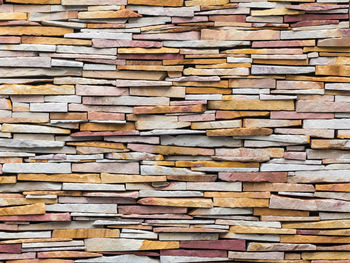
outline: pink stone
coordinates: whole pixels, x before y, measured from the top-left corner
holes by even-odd
[[[151,206],[142,206],[138,205],[126,206],[120,205],[122,206],[118,206],[118,213],[123,214],[166,214],[171,213],[180,214],[184,214],[187,212],[187,208],[179,207],[171,207]]]
[[[184,59],[184,56],[179,54],[118,54],[118,58],[121,59],[140,60],[180,60]]]
[[[111,59],[101,59],[85,58],[77,58],[76,61],[88,62],[97,63],[105,64],[120,65],[126,65],[125,60]]]
[[[0,245],[0,252],[10,253],[17,254],[21,253],[21,244],[2,244],[4,245]]]
[[[138,198],[139,194],[138,190],[133,192],[123,192],[119,193],[115,192],[83,192],[83,196],[88,197],[118,197],[127,198],[131,198],[135,199]]]
[[[150,34],[137,34],[133,35],[134,40],[135,39],[152,40],[177,40],[181,41],[192,40],[200,40],[200,32],[198,31],[189,31],[191,32],[172,33],[168,33]]]
[[[222,250],[245,251],[245,240],[215,240],[213,241],[180,241],[180,248],[185,248],[204,249],[215,249]]]
[[[92,39],[93,47],[98,48],[120,47],[139,47],[143,48],[158,47],[162,47],[162,42],[149,41],[145,41],[125,40],[118,40],[100,39]]]
[[[44,102],[44,96],[36,95],[30,96],[32,95],[13,95],[15,96],[10,96],[12,102]]]
[[[348,14],[304,14],[300,15],[288,15],[284,16],[284,22],[286,23],[302,21],[319,20],[333,20],[348,19]]]
[[[36,56],[35,52],[18,51],[13,51],[4,50],[0,51],[0,57],[34,57]]]
[[[16,21],[0,22],[0,26],[15,26],[13,25],[20,26],[39,26],[42,24],[35,22],[23,20],[14,20]]]
[[[291,5],[286,6],[287,9],[298,10],[309,11],[316,12],[314,11],[319,11],[332,10],[342,8],[347,8],[350,6],[346,5],[329,4],[315,3],[305,3],[307,4]]]
[[[313,20],[309,21],[302,21],[295,23],[291,24],[292,29],[293,28],[298,27],[315,26],[321,25],[338,24],[339,22],[339,20]]]
[[[195,114],[191,115],[179,116],[178,119],[179,122],[183,122],[190,121],[188,122],[197,121],[211,121],[215,120],[215,114]]]
[[[123,88],[108,86],[102,86],[84,85],[76,85],[76,95],[85,96],[114,96],[129,95],[129,92],[127,88]]]
[[[208,17],[206,16],[196,16],[194,17],[172,17],[172,21],[173,25],[175,23],[183,23],[200,22],[206,22],[208,21]]]
[[[334,114],[332,113],[303,113],[288,111],[272,111],[270,115],[270,118],[273,119],[332,119],[334,118]]]
[[[148,215],[142,214],[132,214],[130,215],[123,215],[120,217],[125,218],[137,218],[154,219],[192,219],[194,218],[188,215],[182,214],[152,214]]]
[[[155,145],[139,144],[130,144],[130,142],[127,146],[127,148],[131,150],[136,152],[140,152],[155,153],[157,150],[157,145],[153,146]]]
[[[4,36],[0,37],[0,44],[15,44],[19,43],[17,44],[21,43],[21,38],[19,37],[12,36],[6,37],[8,36]]]
[[[296,106],[296,111],[299,112],[314,112],[318,114],[324,112],[345,112],[350,111],[350,103],[348,102],[343,102],[341,101],[337,102],[333,102],[323,101],[322,102],[315,100],[298,100]]]
[[[129,251],[131,252],[125,251],[126,252],[122,251],[124,252],[103,252],[103,254],[115,255],[124,254],[132,254],[142,256],[159,257],[160,255],[159,253],[155,252],[139,251]]]
[[[8,260],[25,259],[34,259],[36,255],[36,253],[34,252],[28,252],[30,253],[14,254],[0,253],[0,260]]]
[[[125,114],[121,113],[115,113],[97,112],[88,112],[88,119],[91,120],[125,120]]]
[[[285,152],[283,158],[287,159],[302,160],[306,160],[306,152]]]
[[[282,41],[284,40],[278,41],[253,41],[252,46],[253,48],[266,47],[298,47],[311,46],[315,46],[315,41],[313,40],[288,40]]]
[[[287,182],[287,173],[285,172],[234,172],[230,173],[226,172],[219,172],[219,179],[226,181],[232,181],[253,182],[265,182],[278,183],[282,183]]]
[[[0,221],[35,221],[33,222],[42,221],[71,221],[71,218],[69,213],[46,213],[48,214],[40,215],[22,215],[18,216],[12,215],[4,216],[0,216]]]
[[[209,21],[222,22],[234,22],[245,23],[246,21],[246,15],[217,15],[213,16],[209,16]]]
[[[181,249],[177,249],[175,250],[161,250],[160,253],[161,256],[175,256],[194,257],[223,257],[223,258],[227,257],[227,251],[217,250],[189,250]]]
[[[11,108],[11,103],[8,99],[2,98],[0,98],[0,109],[3,110],[10,110]]]
[[[16,231],[18,230],[18,226],[17,225],[5,224],[0,224],[0,230],[5,230]]]
[[[72,171],[75,172],[97,172],[116,173],[114,172],[129,174],[138,174],[139,172],[139,163],[137,162],[121,163],[115,162],[114,164],[113,162],[103,163],[91,162],[93,163],[73,163],[72,166]]]

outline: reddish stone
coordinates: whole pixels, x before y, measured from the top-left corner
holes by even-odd
[[[21,244],[2,244],[4,245],[0,245],[0,252],[9,253],[17,254],[21,253]]]
[[[160,256],[160,254],[156,252],[139,251],[124,251],[126,252],[122,251],[124,252],[103,252],[103,254],[110,255],[117,255],[132,254],[141,256],[145,256],[158,257]]]
[[[87,131],[77,132],[70,134],[70,136],[75,137],[88,137],[103,136],[107,136],[126,135],[138,135],[139,133],[139,131],[135,130],[131,130],[127,131],[110,131],[95,132]]]
[[[253,48],[268,47],[298,47],[311,46],[315,46],[315,40],[288,40],[282,41],[277,40],[275,41],[253,41],[252,46]]]
[[[180,248],[185,248],[204,249],[213,249],[224,250],[241,251],[245,251],[245,240],[215,240],[211,241],[180,241]]]
[[[184,56],[179,54],[118,54],[118,58],[121,59],[125,59],[144,60],[183,60],[184,58]]]
[[[350,6],[346,5],[329,4],[315,3],[303,3],[305,4],[293,5],[289,5],[285,7],[288,9],[296,10],[309,11],[313,11],[311,12],[319,11],[332,10],[342,8],[347,8]]]
[[[192,250],[179,249],[175,250],[161,250],[160,253],[161,256],[171,256],[198,257],[223,257],[223,258],[227,257],[227,251],[217,250]]]
[[[142,206],[135,205],[131,206],[118,206],[118,213],[123,214],[164,214],[173,213],[177,214],[177,213],[181,214],[185,214],[187,212],[187,208],[177,207],[170,207],[150,206]]]
[[[37,255],[38,258],[85,258],[100,257],[103,255],[99,253],[88,252],[82,251],[49,251],[47,252],[38,252]],[[34,252],[34,256],[35,258],[35,254]]]
[[[334,118],[334,114],[332,113],[302,113],[290,111],[272,111],[270,115],[270,118],[273,119],[332,119]]]
[[[100,39],[92,39],[93,47],[100,48],[120,47],[140,47],[144,48],[155,47],[162,47],[162,42],[152,41],[145,41],[125,40],[118,40]]]
[[[234,172],[230,173],[226,172],[219,172],[219,179],[226,181],[232,181],[253,182],[265,182],[280,183],[287,182],[287,172]]]
[[[291,24],[292,29],[293,28],[297,27],[314,26],[325,25],[334,24],[338,24],[339,22],[339,20],[312,20],[310,21],[302,21],[295,23]]]
[[[302,229],[297,229],[296,232],[296,234],[301,235],[318,235],[320,230],[316,230]]]
[[[288,15],[284,16],[284,22],[286,23],[302,21],[319,20],[333,20],[348,19],[348,14],[304,14],[300,15]]]
[[[12,215],[4,216],[0,216],[0,221],[71,221],[71,218],[69,213],[46,213],[48,214],[40,215],[22,215],[18,216]]]
[[[246,21],[246,15],[218,15],[214,16],[209,16],[209,21],[222,22],[236,22],[245,23]]]

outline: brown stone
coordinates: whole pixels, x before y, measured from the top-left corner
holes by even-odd
[[[214,205],[210,199],[200,198],[143,198],[138,201],[139,204],[146,205],[166,206],[185,207],[195,207],[210,208]]]
[[[93,229],[57,229],[53,230],[52,235],[53,238],[70,238],[74,239],[91,238],[108,238],[119,237],[119,230],[117,229],[111,229],[95,228]]]
[[[272,129],[266,128],[234,128],[232,129],[223,129],[207,130],[206,132],[207,136],[251,136],[264,135],[268,135],[272,134]]]
[[[221,172],[223,173],[219,173],[219,179],[226,181],[231,181],[252,182],[264,182],[279,183],[283,183],[287,181],[287,172],[235,172],[229,173]]]

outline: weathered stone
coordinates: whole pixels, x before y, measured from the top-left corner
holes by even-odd
[[[226,173],[222,172],[224,173],[219,173],[219,178],[222,180],[229,181],[233,181],[254,182],[265,182],[278,183],[282,183],[287,181],[287,173],[285,172],[244,172]]]
[[[143,198],[138,201],[139,204],[148,205],[165,206],[186,207],[199,207],[210,208],[213,206],[212,201],[208,199],[194,198],[189,199],[181,198]]]
[[[85,239],[86,251],[126,251],[145,250],[174,249],[179,248],[179,242],[175,241],[169,241],[171,242],[163,241],[151,241],[145,240],[129,239],[95,238]]]
[[[272,130],[267,128],[234,128],[232,129],[225,129],[209,130],[206,132],[207,136],[249,136],[266,135],[270,135],[272,132]]]

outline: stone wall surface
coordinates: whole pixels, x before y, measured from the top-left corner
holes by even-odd
[[[323,263],[350,263],[350,37],[348,0],[31,0],[0,0],[0,241],[0,263],[89,263],[128,262],[139,263],[212,262]]]

